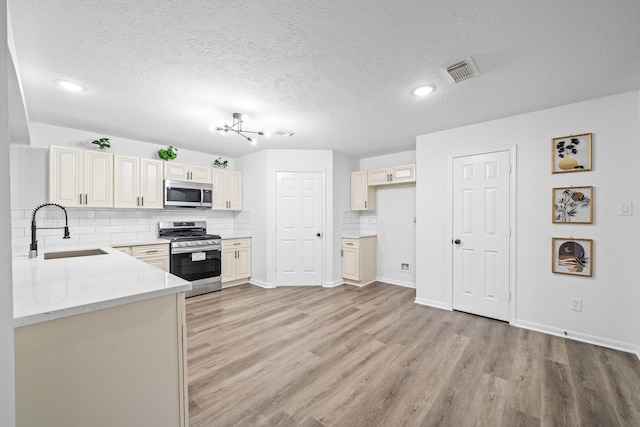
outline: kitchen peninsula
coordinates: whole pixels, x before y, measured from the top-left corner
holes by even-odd
[[[16,364],[16,417],[19,425],[85,425],[102,426],[125,425],[188,426],[186,363],[186,327],[184,311],[184,292],[191,289],[190,283],[107,246],[59,254],[59,258],[51,258],[51,254],[41,254],[33,259],[23,256],[13,258],[13,281]]]

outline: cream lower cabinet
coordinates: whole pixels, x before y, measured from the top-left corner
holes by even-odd
[[[213,168],[213,184],[214,188],[213,203],[212,209],[217,210],[242,210],[243,206],[243,186],[242,173],[237,171],[230,171],[222,169],[217,169]]]
[[[187,181],[212,184],[212,177],[211,168],[207,167],[183,164],[170,162],[166,162],[164,168],[164,179],[174,180]]]
[[[114,207],[123,208],[163,209],[163,162],[158,160],[143,159],[135,157],[122,156],[116,155],[114,158]]]
[[[223,239],[221,245],[221,280],[223,288],[247,282],[247,280],[251,275],[251,238],[233,238],[231,239]]]
[[[342,238],[342,275],[345,283],[359,286],[363,286],[375,281],[376,275],[376,236],[368,236],[357,238]]]
[[[16,328],[15,333],[15,366],[16,426],[130,426],[183,427],[188,425],[188,397],[186,359],[187,342],[184,293],[178,293]]]
[[[368,171],[355,171],[351,173],[351,210],[368,211],[374,211],[376,208],[376,193],[374,187],[369,186],[368,181]]]
[[[113,155],[102,151],[93,151],[64,147],[50,146],[49,189],[49,202],[57,203],[67,207],[113,207]]]
[[[113,248],[117,249],[126,254],[134,257],[148,264],[156,267],[166,272],[170,272],[169,244],[136,245],[130,246],[116,246]]]

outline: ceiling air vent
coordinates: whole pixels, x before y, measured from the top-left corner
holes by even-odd
[[[278,136],[289,137],[294,135],[294,132],[281,128],[275,129],[277,130],[272,131],[272,135]]]
[[[440,68],[450,82],[454,84],[472,77],[479,74],[479,72],[476,66],[471,57],[466,57],[451,64]]]

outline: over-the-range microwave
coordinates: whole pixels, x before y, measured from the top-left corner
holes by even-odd
[[[164,180],[164,206],[178,208],[212,208],[213,185],[204,183],[191,182],[172,180]]]

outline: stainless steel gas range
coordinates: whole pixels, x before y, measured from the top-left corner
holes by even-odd
[[[159,226],[159,238],[170,239],[170,273],[189,281],[192,283],[193,289],[185,294],[189,297],[220,290],[221,286],[221,239],[219,235],[210,235],[206,233],[206,221],[182,221],[168,222],[160,221]]]

